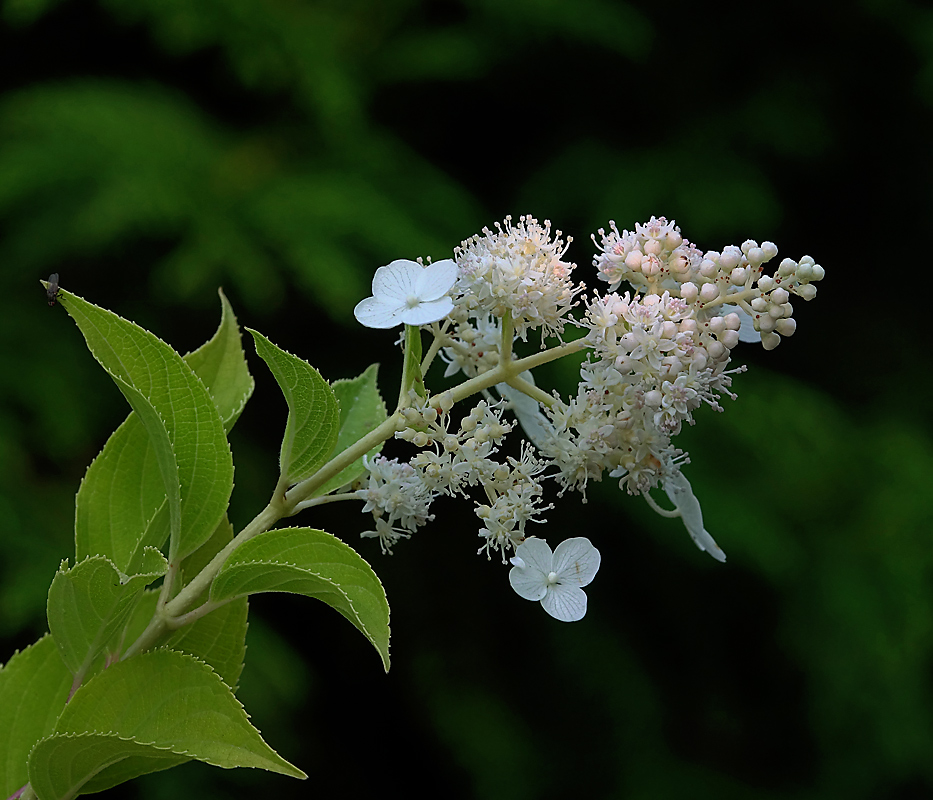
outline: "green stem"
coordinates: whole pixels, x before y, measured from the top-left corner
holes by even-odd
[[[537,402],[550,408],[554,403],[554,397],[549,395],[540,388],[520,377],[516,376],[506,381],[508,385],[520,391],[536,400]]]
[[[296,513],[299,504],[309,499],[317,489],[359,458],[394,435],[402,418],[401,414],[397,411],[371,432],[339,454],[310,477],[299,483],[286,492],[283,499],[284,507],[283,517]]]
[[[450,323],[450,319],[446,318],[441,326],[433,322],[431,330],[433,338],[431,345],[421,364],[421,375],[426,375],[434,359],[447,338],[446,333]]]
[[[157,609],[146,629],[122,655],[121,661],[152,648],[174,627],[178,627],[176,622],[209,586],[227,558],[238,546],[259,534],[268,530],[283,516],[281,503],[274,500],[263,511],[217,554],[201,572],[173,599]]]

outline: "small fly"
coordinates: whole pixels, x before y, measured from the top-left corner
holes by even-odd
[[[49,276],[47,290],[48,304],[50,307],[55,305],[59,290],[59,273],[54,273]]]

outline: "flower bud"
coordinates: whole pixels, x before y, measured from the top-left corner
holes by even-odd
[[[762,333],[762,345],[765,350],[772,350],[777,347],[780,342],[780,337],[776,332]]]
[[[795,318],[783,318],[785,319],[778,320],[775,325],[775,330],[783,336],[791,336],[796,330],[797,324]]]
[[[748,276],[747,269],[740,267],[735,267],[730,274],[730,282],[736,286],[740,286],[745,284]]]
[[[761,248],[753,248],[747,256],[749,261],[752,265],[757,267],[766,260],[763,252]]]
[[[637,249],[629,252],[625,259],[625,262],[628,267],[634,271],[640,271],[643,254]]]
[[[717,340],[712,340],[707,346],[707,350],[711,358],[719,361],[726,352],[726,348],[724,344]]]
[[[739,343],[739,335],[738,330],[727,329],[718,336],[719,341],[726,347],[730,349],[734,348]]]
[[[725,316],[725,326],[727,330],[738,331],[741,326],[741,318],[737,313],[733,312]]]
[[[644,246],[645,253],[649,255],[659,255],[662,249],[662,245],[660,241],[656,239],[649,239]]]
[[[778,252],[778,247],[772,242],[766,241],[761,244],[761,249],[763,253],[764,257],[763,261],[768,261],[774,258]]]
[[[725,319],[721,316],[713,316],[708,322],[708,327],[713,333],[718,334],[725,330]]]
[[[758,288],[763,292],[769,292],[775,285],[774,279],[770,276],[762,276],[757,283]]]
[[[754,311],[761,313],[766,312],[769,306],[768,301],[761,297],[757,297],[752,300],[750,305]]]
[[[681,285],[680,290],[681,298],[689,303],[693,303],[696,299],[698,295],[698,288],[693,282],[686,282]]]
[[[731,245],[726,247],[720,257],[720,263],[723,269],[730,270],[738,266],[741,261],[742,253],[737,247]]]
[[[706,283],[700,288],[699,298],[701,302],[708,303],[716,300],[719,296],[719,288],[713,283]]]
[[[652,390],[645,393],[644,401],[647,406],[654,408],[660,407],[663,397],[661,392],[657,390]]]
[[[700,273],[703,277],[712,279],[719,273],[719,265],[708,258],[705,258],[700,265]]]
[[[817,287],[810,284],[805,284],[797,287],[796,292],[801,298],[807,301],[811,300],[817,295]]]
[[[789,300],[789,294],[785,288],[776,288],[770,295],[771,302],[781,306]]]
[[[785,258],[780,264],[777,273],[783,277],[786,277],[794,274],[798,266],[796,262],[789,258]]]

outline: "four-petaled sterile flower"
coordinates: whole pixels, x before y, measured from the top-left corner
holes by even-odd
[[[509,577],[512,587],[521,597],[531,600],[538,600],[549,615],[561,621],[578,621],[586,614],[587,598],[581,587],[588,585],[594,578],[600,564],[600,553],[587,538],[580,537],[570,538],[559,544],[553,553],[544,540],[530,537],[516,548],[516,556],[510,560],[513,565]]]
[[[453,308],[453,302],[448,295],[457,278],[458,268],[453,260],[446,259],[424,266],[414,261],[400,259],[377,269],[372,282],[373,296],[363,300],[354,308],[354,315],[363,326],[374,328],[391,328],[403,324],[418,326],[435,322],[447,316]]]

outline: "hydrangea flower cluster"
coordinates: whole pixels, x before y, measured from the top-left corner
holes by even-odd
[[[496,231],[485,228],[482,233],[463,242],[454,252],[459,272],[455,303],[472,316],[490,315],[495,318],[510,318],[516,336],[525,340],[529,329],[541,328],[542,342],[546,336],[561,334],[576,295],[582,287],[575,287],[571,279],[571,272],[575,265],[562,260],[571,241],[563,242],[559,230],[552,241],[550,223],[539,224],[533,217],[523,215],[515,226],[507,216],[503,224],[496,223]]]
[[[466,381],[435,397],[403,391],[398,436],[420,449],[406,464],[379,458],[368,462],[370,483],[356,493],[376,516],[376,529],[363,535],[378,536],[385,552],[431,518],[427,507],[436,495],[485,494],[474,509],[481,522],[482,553],[515,551],[510,581],[522,597],[539,600],[551,616],[571,621],[582,617],[587,603],[581,587],[593,580],[600,557],[589,541],[575,536],[552,552],[546,543],[527,534],[526,522],[544,522],[543,481],[553,477],[561,493],[584,490],[608,471],[629,494],[641,495],[662,516],[679,517],[697,546],[721,562],[726,557],[705,528],[700,506],[682,469],[690,460],[671,441],[703,404],[722,412],[721,397],[731,397],[732,377],[745,367],[730,368],[732,352],[741,341],[759,341],[768,350],[796,331],[791,296],[812,300],[824,271],[812,258],[784,259],[770,275],[764,267],[778,255],[775,244],[751,241],[704,253],[684,238],[675,223],[655,216],[632,232],[600,229],[594,264],[599,279],[609,284],[607,292],[581,298],[584,286],[571,281],[575,265],[564,260],[568,245],[549,225],[523,215],[515,225],[510,218],[461,243],[454,253],[455,276],[446,262],[429,277],[406,265],[402,289],[373,286],[375,296],[359,305],[361,323],[388,328],[393,322],[429,327],[435,339],[421,367],[423,374],[436,354],[447,363],[445,378],[464,373]],[[538,365],[586,349],[576,394],[566,401],[537,387],[531,370]],[[514,426],[501,418],[506,406],[513,413],[527,437],[519,458],[494,459],[503,438]],[[452,432],[449,412],[455,402],[478,393],[484,396]],[[541,352],[517,359],[513,346],[537,328],[540,332]],[[649,492],[660,487],[675,508],[662,509]],[[567,323],[585,330],[583,337],[563,342]],[[572,581],[565,570],[572,561],[578,571]],[[576,319],[570,312],[581,303],[585,312]],[[546,349],[547,338],[556,336],[558,343]]]

